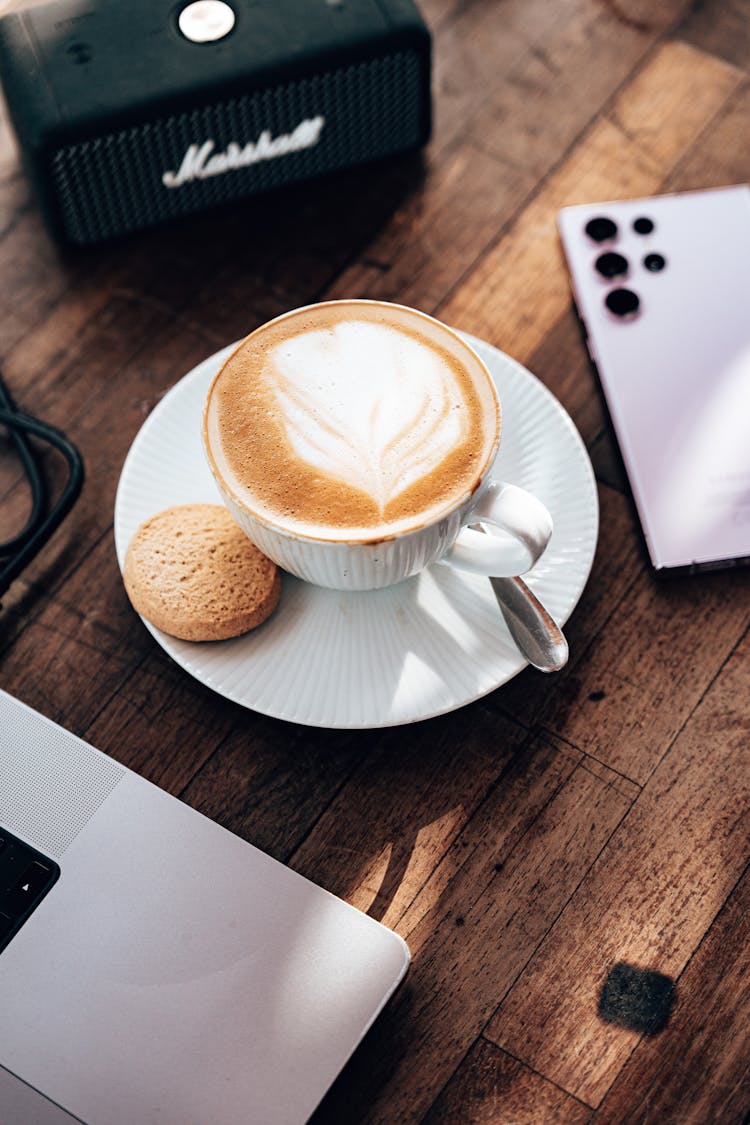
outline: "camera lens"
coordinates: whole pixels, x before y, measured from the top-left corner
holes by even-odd
[[[605,299],[605,303],[608,309],[616,316],[624,318],[634,315],[637,311],[640,305],[640,301],[636,293],[626,288],[618,288],[609,292]]]
[[[654,222],[650,219],[646,217],[639,217],[633,221],[633,228],[638,234],[645,235],[650,234],[654,229]]]
[[[628,272],[628,261],[624,256],[616,252],[610,251],[602,254],[596,259],[595,266],[596,270],[605,278],[610,279],[623,276]]]
[[[617,234],[617,226],[611,219],[602,216],[593,218],[586,224],[585,229],[588,236],[594,241],[598,243],[604,242],[613,239]]]
[[[664,269],[666,264],[665,258],[660,253],[650,253],[644,257],[643,262],[644,267],[651,272],[658,272]]]

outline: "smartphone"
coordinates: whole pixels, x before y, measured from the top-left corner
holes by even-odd
[[[653,567],[663,575],[750,564],[750,186],[742,185],[641,199],[570,206],[559,212],[558,226],[571,278],[572,290],[592,363],[597,371],[623,459]]]

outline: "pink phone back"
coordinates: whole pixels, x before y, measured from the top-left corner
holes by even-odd
[[[559,227],[572,278],[574,296],[588,336],[588,345],[602,384],[654,566],[658,568],[724,566],[750,558],[750,188],[742,186],[709,191],[569,207],[559,213]],[[619,286],[634,291],[641,300],[636,315],[619,319],[603,304],[606,294]],[[626,276],[608,282],[593,268],[598,255],[611,250],[624,255],[630,265]],[[585,231],[586,222],[597,215],[611,218],[619,230],[614,240],[596,244]],[[651,273],[642,263],[648,253],[660,253],[667,262],[662,270]],[[631,224],[642,216],[651,219],[655,227],[650,234],[638,234]]]

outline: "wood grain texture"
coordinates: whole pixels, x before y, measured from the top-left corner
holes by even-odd
[[[398,732],[382,732],[371,752],[293,858],[292,865],[302,873],[322,878],[326,887],[395,928],[446,853],[450,852],[465,826],[526,739],[526,732],[512,721],[494,719],[481,702],[445,720],[433,720],[416,727],[406,747]],[[460,781],[451,767],[459,741],[461,746]]]
[[[469,1125],[540,1125],[586,1125],[592,1115],[590,1109],[511,1056],[481,1038],[472,1048],[451,1080],[424,1119],[424,1125],[454,1125],[457,1121]]]
[[[639,1125],[670,1119],[691,1123],[711,1121],[719,1125],[737,1125],[745,1120],[750,1099],[750,1056],[746,1050],[750,1025],[750,873],[746,871],[678,980],[676,1008],[665,1033],[640,1042],[593,1119],[596,1125],[617,1125],[624,1120]]]
[[[576,717],[571,707],[569,716],[561,716],[556,724],[549,716],[556,713],[561,698],[584,698],[582,672],[590,650],[609,636],[610,624],[626,594],[644,578],[645,566],[638,540],[638,526],[630,505],[623,496],[601,483],[598,489],[600,512],[600,534],[590,580],[565,630],[569,645],[569,661],[565,668],[553,677],[546,677],[530,668],[490,697],[490,702],[529,728],[542,720],[570,742],[568,723]],[[596,662],[592,665],[589,692],[597,693],[602,689],[595,682],[595,672],[602,674],[603,666]],[[595,746],[592,738],[587,749],[598,750],[602,739]]]
[[[448,86],[441,70],[441,45],[437,47],[437,81],[440,94],[436,114],[438,155],[442,157],[361,257],[342,273],[327,294],[333,297],[363,293],[439,311],[445,321],[481,335],[523,359],[513,337],[503,335],[504,319],[495,320],[497,310],[490,290],[470,284],[462,297],[474,259],[497,243],[497,233],[534,193],[538,180],[551,172],[583,130],[592,123],[592,111],[612,95],[654,44],[659,28],[639,29],[624,23],[602,5],[585,0],[569,0],[564,4],[470,4],[451,26],[445,49],[452,54],[444,60],[452,78]],[[497,301],[501,313],[511,320],[506,302],[524,300],[510,259],[506,279],[508,289]],[[535,306],[541,300],[549,263],[544,262],[536,280]],[[472,299],[478,308],[487,300],[485,319],[472,318],[465,304]],[[492,262],[506,261],[506,250],[496,250]],[[446,306],[446,297],[458,285],[459,291]],[[527,301],[520,320],[530,315]]]
[[[231,706],[232,729],[182,794],[182,798],[206,815],[219,819],[231,830],[286,863],[312,830],[323,813],[330,808],[352,777],[376,751],[379,735],[375,732],[335,732],[299,727],[289,730],[284,722],[258,716],[249,724],[240,709]]]
[[[719,56],[747,70],[750,59],[750,6],[747,0],[704,0],[699,4],[693,5],[674,30],[678,36],[710,53]]]
[[[750,606],[745,598],[746,578],[733,572],[702,576],[697,582],[684,579],[661,583],[649,574],[644,584],[634,582],[575,667],[555,684],[540,718],[546,727],[641,784],[646,781],[702,697],[716,670],[728,657],[750,622]]]
[[[750,839],[750,742],[750,635],[746,635],[649,781],[607,849],[566,907],[564,914],[495,1015],[487,1033],[492,1040],[590,1105],[598,1106],[637,1042],[637,1034],[605,1023],[597,1015],[597,1001],[607,974],[617,961],[657,970],[672,977],[679,975],[744,868]]]
[[[339,1119],[346,1113],[381,1122],[420,1120],[525,964],[532,949],[540,942],[628,809],[636,789],[568,747],[532,737],[515,757],[450,848],[431,873],[396,927],[407,940],[415,958],[405,986],[391,1007],[390,1018],[373,1029],[365,1062],[356,1056],[325,1104],[322,1119]],[[305,855],[309,857],[316,839],[305,842]],[[377,835],[369,847],[391,840]],[[370,874],[370,865],[361,865],[362,878]]]
[[[2,687],[81,736],[144,656],[140,645],[143,628],[122,600],[122,586],[113,584],[111,543],[104,538],[89,556],[90,568],[78,573],[79,582],[57,599],[46,595],[41,602],[22,587],[15,613],[8,623],[10,636],[1,635]],[[75,548],[68,538],[73,524],[67,524],[44,557],[44,566],[49,568],[50,584],[54,586],[56,567],[65,568],[66,558]],[[43,583],[45,570],[36,572]]]
[[[509,231],[494,245],[450,299],[438,308],[441,318],[494,343],[524,362],[571,302],[555,225],[555,215],[561,207],[589,200],[635,197],[654,193],[688,147],[720,111],[742,80],[741,71],[686,45],[673,41],[660,48],[620,93],[524,210]],[[523,279],[533,279],[534,302],[530,302]]]

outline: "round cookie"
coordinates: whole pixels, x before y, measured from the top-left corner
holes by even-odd
[[[221,640],[236,636],[262,623],[275,608],[279,598],[281,583],[278,568],[243,533],[223,506],[210,504],[190,504],[169,508],[146,520],[137,530],[128,547],[123,568],[124,585],[133,607],[153,625],[177,638],[194,641]]]

